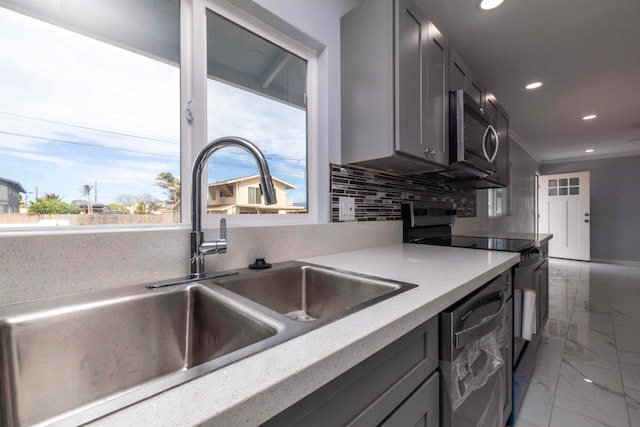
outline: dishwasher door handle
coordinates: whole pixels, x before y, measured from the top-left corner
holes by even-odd
[[[492,315],[486,318],[483,322],[458,332],[454,333],[454,338],[455,348],[458,349],[463,347],[470,343],[474,342],[494,329],[501,323],[504,317],[504,311],[506,303],[504,293],[500,291],[489,295],[481,300],[483,302],[472,309],[474,310],[489,303],[492,303],[499,299],[501,303],[499,309]],[[471,310],[462,317],[467,317],[473,311]]]

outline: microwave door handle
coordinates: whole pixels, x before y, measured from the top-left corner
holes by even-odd
[[[458,349],[463,347],[477,340],[497,327],[503,319],[505,307],[505,296],[503,292],[497,292],[487,296],[475,307],[462,317],[468,317],[472,311],[484,305],[500,300],[501,303],[499,309],[492,315],[484,319],[482,323],[477,324],[454,334],[454,340],[455,348]]]
[[[495,129],[492,125],[488,125],[484,133],[483,138],[482,149],[483,147],[483,153],[485,157],[489,163],[493,163],[497,155],[499,147],[499,142],[498,135]],[[487,136],[490,132],[494,136],[496,143],[494,151],[491,157],[488,154],[486,145],[488,140]]]

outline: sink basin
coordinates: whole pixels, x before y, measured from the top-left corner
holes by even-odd
[[[176,373],[224,356],[277,335],[278,324],[248,310],[202,285],[192,284],[151,291],[138,287],[133,290],[58,298],[9,307],[6,313],[0,307],[0,425],[7,426],[46,423],[65,413],[136,388],[154,379]]]
[[[349,314],[416,286],[314,265],[296,262],[286,262],[268,270],[216,280],[215,284],[267,307],[294,320],[305,321],[335,319]]]
[[[138,286],[54,298],[0,307],[0,426],[80,425],[257,353],[414,287],[415,286],[298,262],[277,263],[269,270],[256,271],[247,269],[219,274],[209,278],[171,281]]]

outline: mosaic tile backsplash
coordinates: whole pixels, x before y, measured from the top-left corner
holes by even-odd
[[[331,222],[339,222],[338,202],[340,197],[349,197],[355,199],[355,221],[384,221],[401,219],[401,206],[403,202],[414,200],[453,202],[457,205],[457,217],[476,217],[476,197],[474,189],[464,188],[459,188],[445,182],[444,178],[436,175],[415,175],[397,176],[332,164],[331,169]]]

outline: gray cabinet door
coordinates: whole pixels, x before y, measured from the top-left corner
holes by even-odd
[[[497,119],[498,115],[499,105],[495,97],[491,94],[487,94],[485,98],[485,103],[484,108],[490,118],[492,126],[497,126]]]
[[[447,41],[434,24],[427,20],[412,0],[397,0],[397,20],[396,41],[398,80],[397,103],[399,107],[397,112],[398,134],[396,149],[401,152],[448,167],[448,130],[447,123],[448,101],[448,84],[447,73],[449,45]]]
[[[448,77],[449,43],[433,23],[429,22],[427,26],[427,40],[426,44],[427,58],[426,84],[427,88],[426,103],[427,115],[424,142],[425,149],[432,160],[440,164],[448,165],[449,156],[448,125]]]
[[[438,427],[440,422],[439,413],[439,374],[435,372],[401,405],[379,426],[384,427]]]
[[[480,105],[484,107],[485,101],[486,90],[484,86],[473,74],[473,73],[464,61],[454,49],[450,49],[449,80],[449,90],[452,91],[463,89]]]
[[[341,147],[342,163],[401,174],[441,171],[449,166],[445,148],[440,142],[446,135],[447,129],[445,125],[447,96],[441,97],[447,76],[446,69],[448,49],[444,39],[428,21],[412,0],[367,0],[341,18],[341,70],[342,130]]]
[[[395,35],[397,56],[396,60],[397,74],[396,85],[398,89],[396,93],[398,134],[396,142],[396,150],[413,156],[424,157],[423,135],[426,125],[426,75],[427,53],[426,47],[427,35],[426,19],[411,0],[397,0],[396,15],[396,30]]]
[[[406,334],[277,415],[263,424],[262,427],[321,427],[332,426],[367,427],[376,426],[383,422],[400,407],[429,377],[436,370],[438,363],[438,317],[436,316]],[[422,400],[423,408],[417,410],[426,413],[431,411],[432,402]]]

